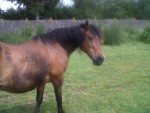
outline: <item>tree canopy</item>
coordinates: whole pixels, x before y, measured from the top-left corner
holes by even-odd
[[[133,18],[138,19],[150,19],[150,0],[71,0],[75,3],[73,5],[69,6],[64,5],[62,1],[64,0],[8,0],[6,1],[16,2],[21,5],[23,4],[24,7],[23,8],[19,7],[18,8],[17,10],[11,9],[6,10],[8,11],[2,12],[3,11],[0,12],[1,18],[8,19],[26,19],[24,18],[33,19],[45,19],[49,18],[58,19],[66,19],[70,18],[83,19],[88,18],[106,19],[114,18],[123,19]]]
[[[50,11],[54,11],[54,10],[56,6],[60,0],[8,0],[6,1],[16,2],[21,5],[25,6],[27,10],[28,9],[31,13],[32,12],[36,14],[36,19],[39,20],[39,13],[44,12]]]

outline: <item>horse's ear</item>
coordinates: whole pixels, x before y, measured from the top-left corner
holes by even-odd
[[[85,30],[89,30],[90,26],[88,20],[86,20],[85,24],[84,27],[85,25]]]
[[[90,29],[90,26],[88,21],[86,19],[85,23],[81,24],[80,26],[84,32],[85,31],[86,31]]]

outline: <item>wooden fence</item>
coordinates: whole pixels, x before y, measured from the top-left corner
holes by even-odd
[[[86,21],[84,20],[74,20],[76,19],[68,20],[54,20],[50,19],[48,20],[24,20],[8,21],[0,20],[0,31],[15,31],[26,26],[35,26],[40,25],[44,26],[45,30],[58,28],[63,27],[67,27],[79,24],[80,23],[82,23]],[[121,25],[121,26],[125,26],[134,27],[140,29],[144,28],[145,26],[150,24],[150,20],[143,20],[127,19],[118,19],[120,20],[114,19],[113,19],[95,20],[97,19],[93,20],[89,20],[89,22],[98,26],[108,25],[113,23],[115,22]]]

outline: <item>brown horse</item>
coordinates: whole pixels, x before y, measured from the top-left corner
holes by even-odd
[[[62,102],[62,86],[64,77],[64,73],[67,67],[70,54],[76,49],[79,48],[89,56],[92,60],[95,65],[101,65],[104,60],[103,52],[100,46],[101,33],[95,26],[90,24],[86,20],[86,22],[77,26],[66,28],[62,28],[56,29],[48,33],[43,34],[33,37],[33,39],[25,43],[17,45],[11,45],[4,43],[0,43],[0,90],[2,90],[13,93],[24,93],[37,88],[36,105],[35,113],[39,113],[41,104],[43,99],[43,95],[45,84],[51,81],[54,87],[58,110],[58,113],[63,113]]]

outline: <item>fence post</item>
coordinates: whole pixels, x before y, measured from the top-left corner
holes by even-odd
[[[50,16],[49,21],[51,24],[53,21],[53,20]]]
[[[76,20],[73,16],[72,21],[74,24],[76,21]]]

